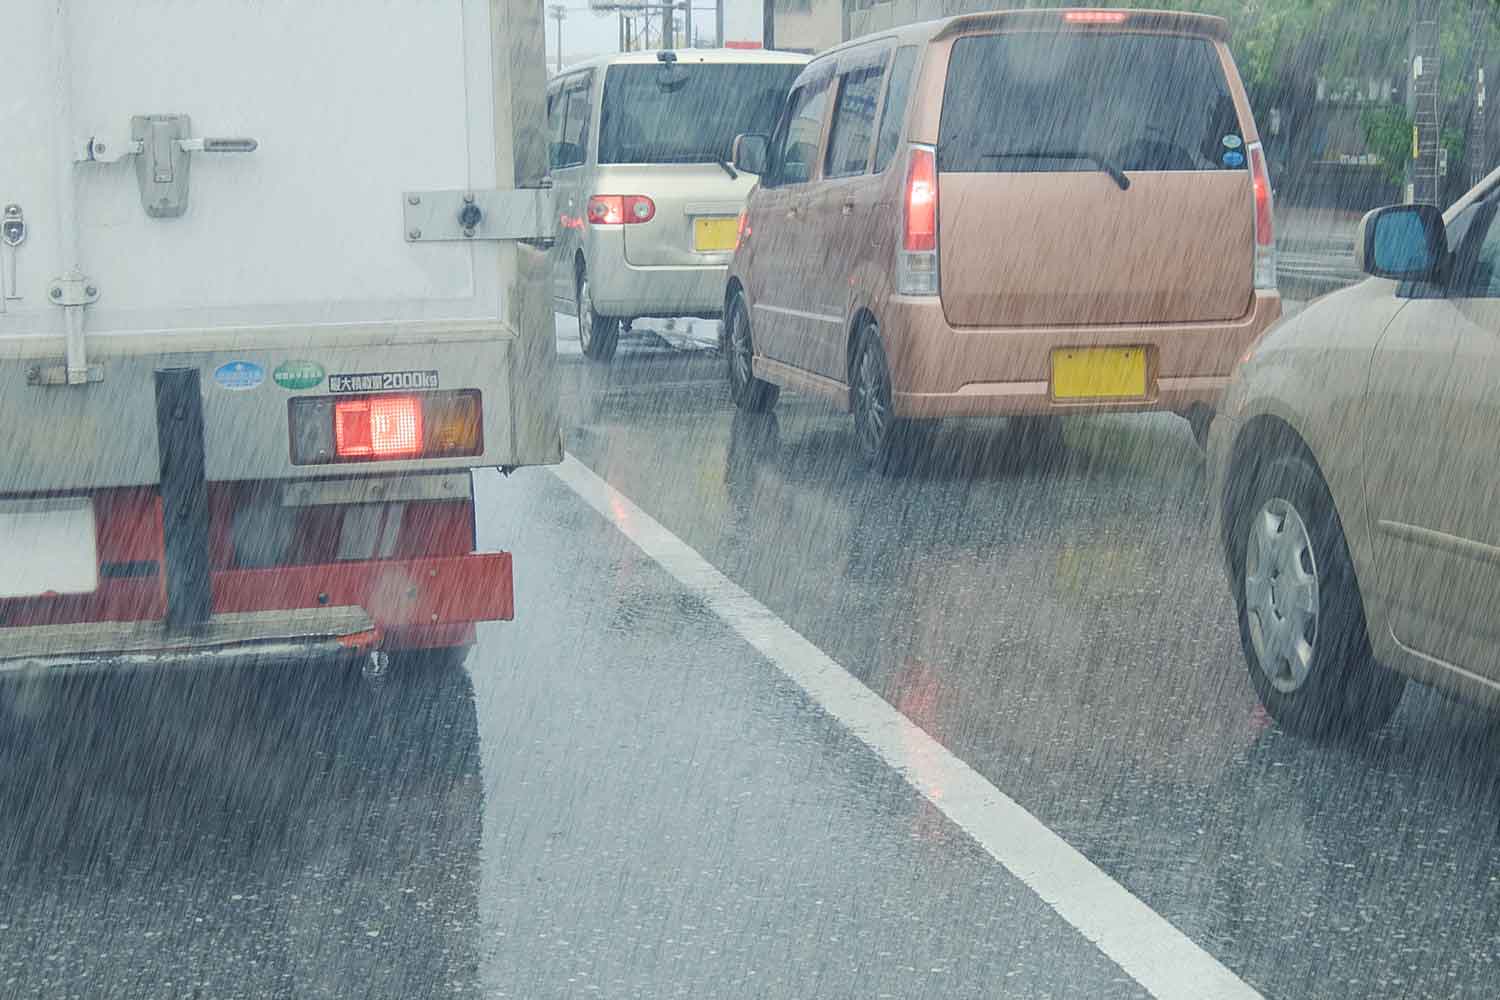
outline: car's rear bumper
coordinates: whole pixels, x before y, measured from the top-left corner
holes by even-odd
[[[607,257],[588,260],[590,288],[596,313],[602,316],[629,318],[648,316],[685,316],[717,318],[722,314],[728,266],[724,264],[701,266],[633,266],[624,261],[622,257],[611,259]]]
[[[1198,405],[1215,407],[1239,358],[1281,314],[1280,296],[1273,292],[1256,292],[1246,315],[1234,321],[1208,324],[1166,324],[1139,326],[1019,328],[953,328],[947,323],[939,300],[899,296],[889,299],[881,315],[881,332],[891,363],[894,407],[899,416],[917,419],[1043,413],[1160,410],[1184,412]],[[1147,391],[1143,396],[1121,399],[1058,399],[1052,394],[1051,353],[1063,347],[1139,346],[1146,349]]]

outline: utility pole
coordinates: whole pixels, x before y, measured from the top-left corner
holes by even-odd
[[[673,2],[664,2],[661,7],[661,35],[662,39],[661,48],[666,51],[673,48],[674,20],[675,12]]]
[[[1466,146],[1469,172],[1469,187],[1477,185],[1488,172],[1487,147],[1488,132],[1486,118],[1486,73],[1488,33],[1485,29],[1486,8],[1490,6],[1487,0],[1471,0],[1471,24],[1470,31],[1473,44],[1471,73],[1474,81],[1474,99],[1471,112]]]
[[[771,50],[775,48],[774,30],[775,26],[775,0],[762,0],[763,12],[762,45],[765,50]]]
[[[567,7],[562,3],[555,3],[548,6],[549,14],[557,23],[557,51],[556,62],[557,72],[561,74],[562,66],[562,52],[563,48],[562,25],[567,16]]]
[[[1413,124],[1413,154],[1408,177],[1408,200],[1416,203],[1437,204],[1440,197],[1439,161],[1440,149],[1439,71],[1440,67],[1439,24],[1440,0],[1412,0],[1409,45],[1411,73],[1408,108]]]
[[[725,41],[724,19],[725,7],[725,0],[716,0],[715,5],[715,24],[716,28],[715,33],[715,48],[723,48]]]
[[[683,5],[684,13],[684,21],[685,47],[690,48],[696,47],[696,40],[694,36],[693,21],[693,11],[692,0],[687,0]]]

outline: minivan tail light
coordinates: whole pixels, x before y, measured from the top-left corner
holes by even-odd
[[[912,147],[909,157],[905,193],[905,218],[903,248],[908,252],[935,251],[937,247],[937,180],[935,153],[931,148]]]
[[[1258,289],[1275,289],[1277,285],[1277,259],[1273,223],[1273,194],[1262,143],[1256,142],[1248,145],[1247,150],[1252,184],[1253,196],[1255,254],[1254,259],[1254,287]]]
[[[902,212],[902,241],[897,263],[897,290],[901,295],[938,295],[938,222],[939,194],[935,147],[915,144],[909,148]]]
[[[601,225],[637,224],[648,222],[654,217],[655,209],[654,201],[645,195],[594,195],[589,200],[587,206],[587,219],[590,224]]]

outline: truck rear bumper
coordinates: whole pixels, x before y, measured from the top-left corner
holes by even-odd
[[[323,608],[216,615],[192,633],[172,634],[158,621],[108,622],[0,628],[0,676],[63,670],[71,671],[227,667],[282,660],[352,660],[369,654],[379,642],[381,632],[367,613],[356,607]]]
[[[121,658],[142,662],[169,662],[175,657],[233,658],[213,636],[245,633],[233,657],[263,658],[281,654],[303,656],[349,651],[350,636],[371,634],[364,647],[402,648],[453,645],[471,641],[474,622],[514,619],[514,598],[511,554],[500,553],[343,562],[216,571],[211,574],[213,619],[190,639],[166,633],[161,622],[167,612],[163,580],[159,575],[104,580],[93,594],[0,601],[0,632],[0,673],[8,660],[46,656],[52,648],[75,658]],[[348,631],[339,632],[340,614],[361,616]]]

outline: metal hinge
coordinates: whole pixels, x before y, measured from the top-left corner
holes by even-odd
[[[403,222],[405,237],[408,242],[444,241],[507,240],[550,243],[556,236],[555,200],[551,187],[498,190],[459,190],[406,192],[403,196]]]
[[[63,308],[65,319],[65,359],[62,365],[35,366],[28,370],[26,382],[30,385],[80,385],[104,380],[102,366],[88,364],[84,334],[83,310],[99,299],[99,289],[91,279],[79,272],[70,272],[48,283],[48,298],[53,304]]]

